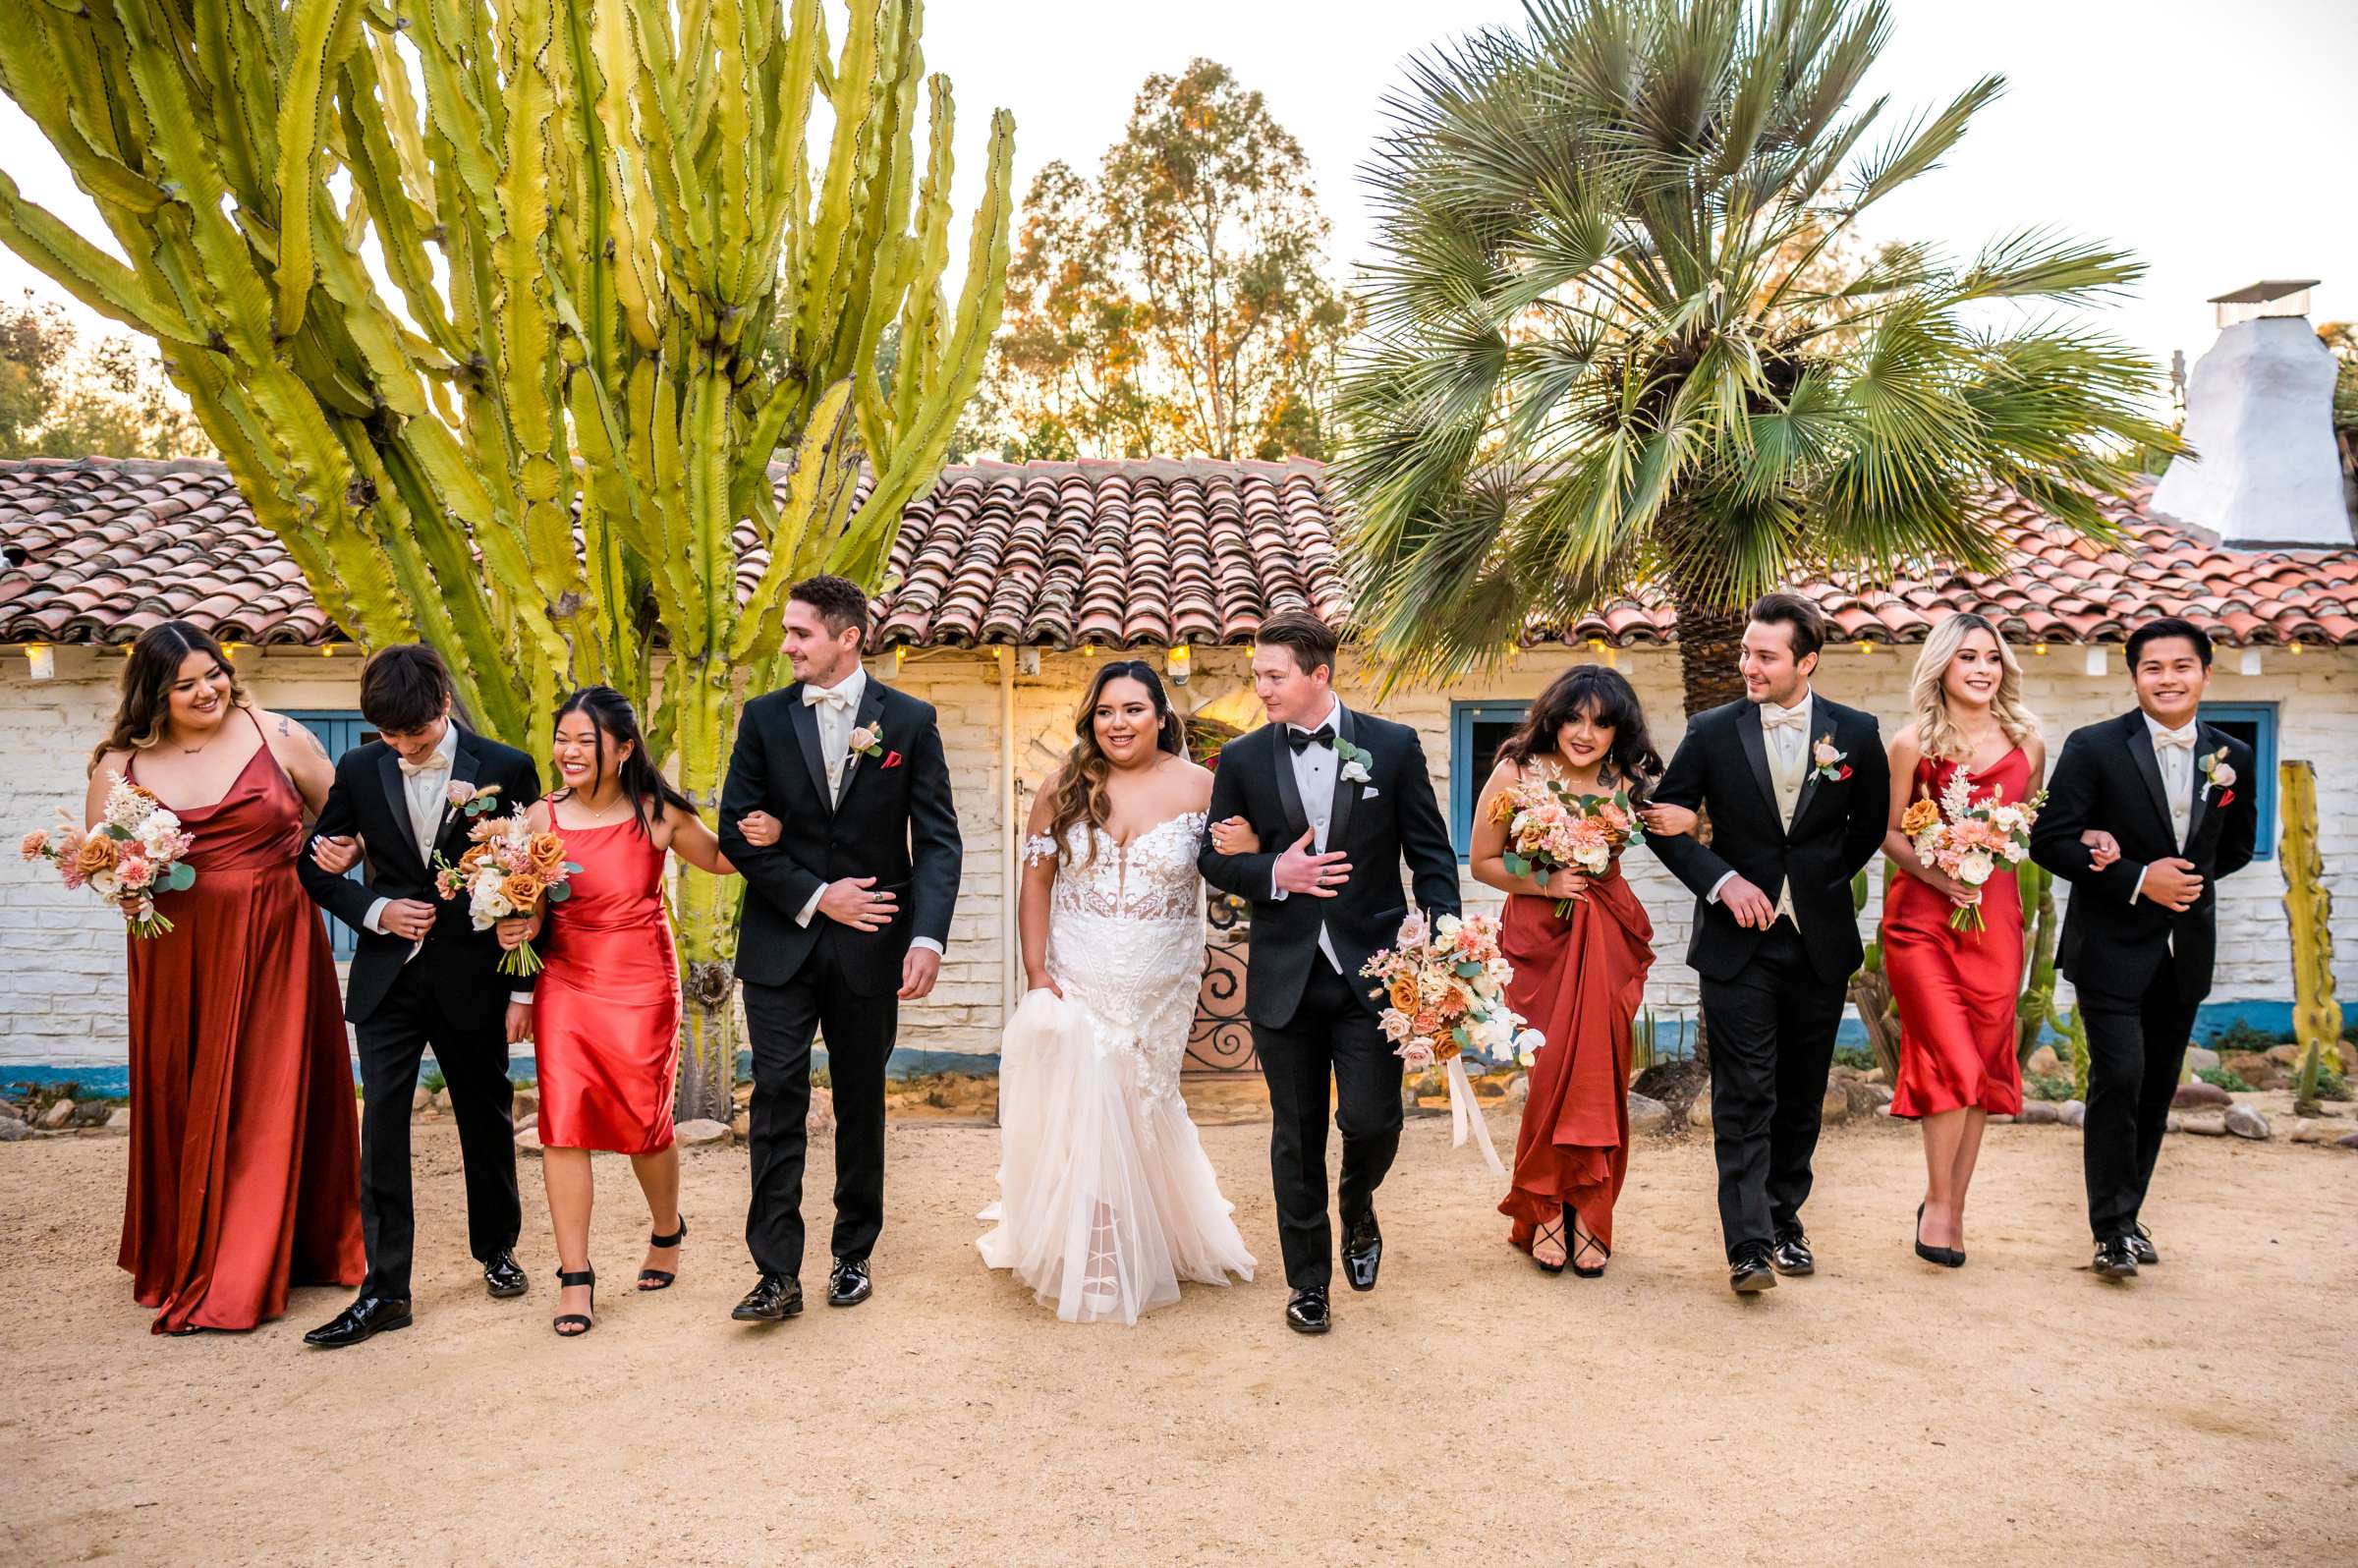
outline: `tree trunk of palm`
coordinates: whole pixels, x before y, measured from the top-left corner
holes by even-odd
[[[1681,672],[1684,718],[1691,721],[1697,714],[1744,697],[1745,690],[1738,663],[1746,615],[1745,606],[1728,604],[1702,585],[1673,575],[1669,588],[1675,610]],[[1699,1010],[1694,1038],[1694,1058],[1709,1067],[1708,1035]],[[1710,842],[1711,824],[1708,817],[1698,822],[1697,833],[1702,842]]]

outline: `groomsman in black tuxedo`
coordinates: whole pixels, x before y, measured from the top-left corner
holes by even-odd
[[[1862,950],[1849,883],[1882,844],[1889,810],[1887,761],[1873,715],[1826,700],[1810,687],[1825,637],[1824,619],[1812,601],[1779,591],[1755,604],[1742,640],[1741,666],[1748,697],[1693,717],[1656,794],[1656,802],[1706,812],[1712,838],[1650,836],[1646,843],[1698,899],[1687,962],[1697,972],[1709,1051],[1719,1207],[1733,1289],[1750,1294],[1775,1285],[1777,1274],[1812,1274],[1815,1260],[1802,1222],[1836,1033]]]
[[[1252,670],[1269,724],[1222,748],[1207,819],[1246,818],[1265,849],[1258,854],[1222,855],[1207,830],[1198,865],[1209,885],[1254,903],[1246,1006],[1272,1109],[1271,1162],[1292,1329],[1308,1334],[1328,1331],[1333,1252],[1325,1167],[1329,1076],[1336,1087],[1334,1121],[1343,1138],[1339,1198],[1348,1282],[1363,1292],[1376,1283],[1383,1243],[1372,1201],[1395,1155],[1403,1123],[1401,1061],[1378,1028],[1378,986],[1360,973],[1372,952],[1394,945],[1407,911],[1400,875],[1406,862],[1418,905],[1429,921],[1460,912],[1457,862],[1414,729],[1345,707],[1331,690],[1337,639],[1316,616],[1291,611],[1270,617],[1258,632]]]
[[[2199,719],[2199,705],[2211,679],[2212,647],[2200,629],[2179,618],[2162,618],[2140,627],[2127,641],[2127,657],[2139,706],[2119,717],[2073,731],[2060,753],[2032,840],[2032,858],[2072,886],[2060,946],[2061,968],[2075,987],[2091,1059],[2082,1145],[2097,1275],[2124,1280],[2161,1260],[2140,1218],[2193,1024],[2214,980],[2217,881],[2247,867],[2255,853],[2256,823],[2250,748]]]
[[[480,1262],[489,1295],[507,1299],[525,1294],[528,1279],[512,1255],[522,1223],[514,1153],[513,1092],[508,1076],[509,1002],[531,1000],[531,980],[500,976],[496,933],[475,931],[466,901],[437,899],[431,863],[437,850],[454,862],[466,850],[468,817],[450,799],[454,783],[476,790],[497,786],[497,814],[521,811],[540,796],[537,772],[528,755],[468,730],[455,720],[449,672],[432,648],[411,644],[381,648],[365,662],[360,682],[361,713],[380,738],[344,754],[299,872],[310,899],[361,933],[347,980],[346,1017],[356,1028],[362,1082],[362,1206],[369,1270],[355,1304],[305,1338],[322,1349],[346,1346],[410,1323],[414,1236],[409,1122],[422,1055],[430,1047],[449,1091],[465,1169],[471,1253]],[[364,846],[368,865],[365,884],[336,873]]]
[[[886,1063],[894,1046],[899,1002],[926,997],[936,981],[961,875],[962,847],[942,743],[933,707],[868,677],[860,661],[870,617],[865,593],[845,578],[821,575],[793,586],[784,613],[784,646],[798,681],[745,705],[720,807],[719,841],[747,883],[737,965],[752,1046],[755,1090],[749,1112],[753,1193],[746,1237],[760,1277],[731,1315],[742,1321],[775,1321],[801,1313],[802,1197],[814,1035],[826,1041],[837,1128],[829,1306],[855,1307],[872,1294],[870,1255],[883,1222]],[[758,810],[785,824],[774,846],[751,845],[738,824]]]

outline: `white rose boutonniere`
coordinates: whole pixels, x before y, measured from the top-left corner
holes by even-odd
[[[852,730],[847,741],[847,749],[851,754],[868,756],[877,756],[882,751],[880,736],[875,726],[863,725]]]
[[[1851,770],[1846,763],[1847,754],[1837,750],[1833,745],[1832,736],[1829,732],[1815,743],[1812,753],[1813,771],[1825,782],[1837,782],[1850,776]]]
[[[1366,785],[1372,780],[1369,766],[1370,753],[1337,736],[1333,748],[1338,760],[1338,777],[1345,782]]]

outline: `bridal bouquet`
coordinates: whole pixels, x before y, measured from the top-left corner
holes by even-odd
[[[2025,802],[2001,803],[1995,786],[1981,801],[1973,800],[1971,781],[1964,767],[1954,769],[1937,802],[1928,797],[1913,802],[1901,816],[1901,831],[1911,840],[1919,861],[1977,890],[2001,867],[2015,867],[2029,856],[2032,830],[2047,793],[2043,790]],[[1955,907],[1948,922],[1953,930],[1983,930],[1987,924],[1978,903]]]
[[[1509,874],[1543,883],[1558,869],[1573,869],[1592,876],[1602,874],[1617,852],[1644,839],[1636,810],[1625,792],[1617,789],[1609,795],[1582,794],[1558,779],[1534,777],[1501,794],[1492,806],[1492,818],[1506,827],[1507,848],[1502,860]],[[1569,919],[1576,900],[1564,899],[1555,902],[1556,918]]]
[[[569,878],[583,868],[566,860],[562,837],[552,832],[533,833],[524,812],[505,817],[485,816],[469,827],[470,846],[455,867],[437,853],[435,859],[437,890],[445,901],[466,895],[474,928],[479,932],[510,917],[531,917],[546,904],[562,902],[570,896]],[[544,965],[529,941],[503,953],[497,972],[514,977],[536,974]]]
[[[1479,1133],[1486,1163],[1496,1173],[1504,1172],[1464,1072],[1463,1054],[1475,1050],[1496,1061],[1512,1057],[1528,1065],[1544,1040],[1505,1004],[1504,990],[1514,971],[1499,949],[1497,923],[1491,917],[1443,915],[1429,927],[1422,915],[1412,915],[1402,923],[1395,947],[1373,954],[1361,973],[1383,983],[1380,1028],[1408,1067],[1420,1070],[1437,1063],[1446,1063],[1455,1147],[1463,1147],[1470,1129]]]
[[[23,860],[46,859],[57,867],[66,888],[85,887],[120,911],[133,936],[153,938],[173,929],[173,923],[156,910],[154,898],[157,892],[186,890],[196,882],[196,870],[183,860],[195,843],[178,818],[153,794],[118,775],[113,777],[99,825],[85,834],[61,808],[66,823],[54,832],[40,828],[26,834],[20,845]]]

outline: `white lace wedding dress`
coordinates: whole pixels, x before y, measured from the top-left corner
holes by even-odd
[[[1178,1083],[1203,969],[1203,894],[1195,858],[1206,814],[1199,811],[1162,822],[1123,847],[1085,822],[1068,829],[1069,853],[1053,880],[1047,969],[1064,997],[1042,988],[1026,995],[1004,1033],[1000,1067],[1001,1199],[979,1216],[997,1225],[977,1243],[987,1265],[1010,1270],[1067,1321],[1124,1320],[1178,1300],[1180,1279],[1223,1286],[1230,1271],[1250,1281],[1254,1267],[1181,1096]],[[1027,866],[1056,856],[1053,840],[1037,836],[1026,843]]]

